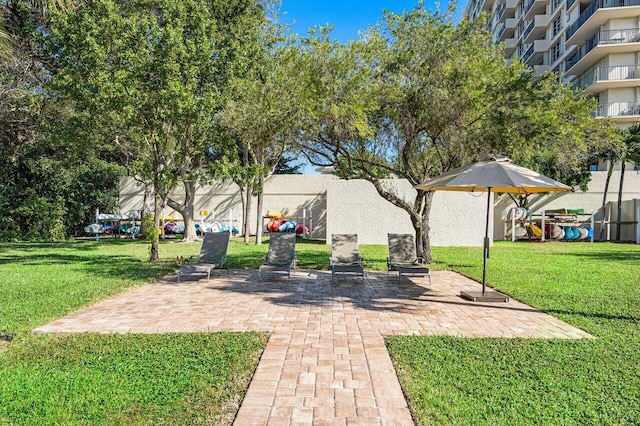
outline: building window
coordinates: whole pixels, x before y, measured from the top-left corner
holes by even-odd
[[[551,63],[552,63],[558,60],[560,57],[562,53],[561,43],[557,43],[553,46],[552,51],[552,58]]]
[[[558,33],[559,33],[562,28],[562,16],[559,16],[553,23],[553,31],[552,33],[554,38]]]
[[[597,161],[589,165],[589,171],[594,172],[592,171],[597,171],[599,170]]]

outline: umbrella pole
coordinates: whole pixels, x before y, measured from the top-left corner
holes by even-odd
[[[488,235],[489,229],[490,204],[491,198],[491,187],[489,187],[488,190],[486,217],[485,235],[483,249],[483,266],[482,295],[486,294],[485,293],[486,285],[486,268],[487,260],[489,256],[489,239]]]

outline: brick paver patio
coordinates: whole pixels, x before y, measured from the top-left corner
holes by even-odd
[[[432,272],[432,285],[425,279],[404,280],[398,284],[396,276],[381,272],[367,272],[365,282],[360,279],[338,278],[332,285],[330,272],[296,271],[291,281],[277,279],[258,282],[256,271],[232,271],[228,277],[223,276],[207,281],[177,283],[171,279],[139,287],[38,328],[38,332],[162,333],[167,332],[261,331],[272,333],[235,421],[235,425],[414,425],[383,340],[384,335],[439,334],[469,337],[585,338],[590,336],[583,331],[512,299],[509,303],[480,304],[466,301],[457,296],[461,290],[478,290],[479,284],[453,272]]]

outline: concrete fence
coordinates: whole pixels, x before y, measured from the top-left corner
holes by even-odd
[[[264,211],[260,216],[264,216],[268,212],[281,212],[286,217],[301,223],[305,212],[307,223],[312,223],[311,237],[325,239],[333,233],[357,233],[360,244],[387,244],[387,233],[414,233],[408,213],[380,197],[371,183],[361,180],[343,180],[331,175],[276,175],[267,180],[264,190]],[[435,193],[431,214],[431,243],[437,246],[481,246],[484,232],[486,201],[482,194],[450,193]],[[207,221],[219,221],[226,225],[232,217],[232,224],[242,230],[242,203],[238,186],[232,183],[218,183],[213,185],[197,188],[195,212],[208,210]],[[144,189],[137,181],[130,177],[120,180],[120,208],[122,212],[142,208]],[[411,203],[417,193],[406,180],[391,179],[384,182],[386,186]],[[255,233],[257,223],[254,199],[250,219],[251,234]],[[179,202],[185,197],[181,190],[177,190],[171,195]],[[167,207],[164,214],[180,218],[179,214]],[[266,225],[268,219],[263,219],[262,226]]]
[[[261,218],[268,212],[282,212],[286,218],[311,225],[311,237],[330,240],[330,235],[337,233],[357,233],[360,244],[387,244],[387,233],[414,233],[408,213],[380,197],[372,183],[362,180],[343,180],[331,175],[276,175],[267,180],[264,189],[264,210],[260,215],[261,226],[265,226],[268,220]],[[434,194],[430,219],[432,246],[482,246],[485,226],[487,193],[438,192]],[[619,172],[614,172],[607,196],[609,208],[601,210],[606,172],[594,172],[587,192],[535,195],[530,198],[531,212],[539,212],[544,209],[583,209],[590,213],[595,212],[597,236],[603,216],[608,237],[615,236],[616,206]],[[198,212],[207,210],[208,216],[201,218],[209,222],[216,221],[242,228],[242,203],[238,185],[231,183],[217,183],[196,189],[196,221],[200,220]],[[635,171],[625,174],[625,187],[621,231],[621,240],[635,240],[639,232],[637,225],[639,201],[631,201],[640,198],[640,176]],[[496,241],[505,239],[505,223],[510,209],[514,207],[513,201],[506,195],[492,196],[490,212],[490,233]],[[123,178],[120,183],[120,212],[142,209],[144,188],[132,178]],[[383,184],[412,204],[417,193],[405,179],[388,179]],[[255,198],[249,219],[252,235],[258,226]],[[165,213],[181,220],[178,213],[166,207]],[[178,201],[184,199],[180,189],[171,194]]]

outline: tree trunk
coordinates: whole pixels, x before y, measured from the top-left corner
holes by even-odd
[[[244,223],[244,243],[249,245],[250,239],[250,221],[248,220],[250,216],[250,212],[252,201],[252,197],[249,185],[245,185],[244,190],[246,198],[245,205],[245,211],[244,215],[247,219]]]
[[[244,236],[245,233],[245,225],[247,222],[245,203],[245,190],[244,186],[238,184],[241,198],[241,202],[242,222],[241,231]]]
[[[150,262],[159,262],[159,242],[157,230],[160,225],[160,208],[159,197],[156,190],[155,192],[154,197],[154,228],[152,241],[150,251]]]
[[[433,192],[418,191],[412,205],[397,195],[387,190],[381,182],[377,179],[366,179],[372,183],[380,196],[394,205],[406,211],[410,218],[415,234],[416,252],[418,256],[423,258],[429,264],[433,262],[430,246],[430,238],[429,233],[430,229],[429,220],[433,196]]]
[[[625,171],[626,167],[626,161],[623,159],[621,166],[619,187],[618,194],[617,214],[616,235],[616,240],[620,242],[621,236],[621,226],[622,204],[623,187]]]
[[[182,215],[185,227],[185,232],[182,241],[185,242],[189,242],[198,241],[198,239],[195,227],[195,206],[196,182],[184,182],[185,196],[184,203],[181,204],[169,198],[168,201],[168,205],[173,209],[177,211]]]
[[[433,191],[424,193],[422,202],[423,206],[421,213],[420,220],[412,220],[412,225],[413,225],[416,237],[416,247],[417,255],[423,258],[427,264],[433,263],[432,254],[430,244],[430,226],[429,222],[430,218],[430,213],[433,197]]]
[[[256,230],[256,245],[261,245],[262,241],[263,229],[263,219],[262,214],[264,197],[263,199],[264,178],[260,178],[259,183],[259,188],[260,188],[257,199],[257,209],[256,207],[257,212],[256,217],[257,217]]]
[[[145,235],[145,231],[143,223],[143,219],[145,215],[150,209],[149,201],[151,194],[151,189],[149,185],[144,184],[144,189],[142,207],[140,210],[140,224],[139,229],[140,235]]]
[[[600,234],[598,240],[603,242],[605,230],[605,225],[606,201],[607,195],[610,182],[613,170],[613,165],[614,167],[613,161],[609,161],[609,166],[607,176],[605,182],[602,205],[602,217],[600,229]]]

